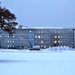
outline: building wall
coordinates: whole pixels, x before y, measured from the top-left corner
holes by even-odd
[[[37,29],[37,33],[35,35],[35,44],[37,44],[41,46],[42,47],[47,48],[45,47],[59,46],[66,46],[73,47],[73,30],[71,29]]]
[[[73,29],[63,28],[53,28],[55,29],[51,28],[27,28],[25,29],[17,29],[12,31],[16,32],[12,35],[14,36],[8,36],[10,35],[6,32],[0,29],[0,46],[4,48],[28,48],[32,45],[30,45],[31,43],[34,47],[34,45],[38,45],[42,48],[46,48],[56,46],[66,46],[73,47],[74,45],[74,41],[75,43],[74,38]]]
[[[17,29],[13,31],[16,32],[12,35],[14,36],[9,36],[9,34],[8,33],[3,31],[2,29],[1,32],[1,47],[6,48],[15,48],[13,47],[18,48],[26,48],[30,47],[30,43],[29,42],[33,43],[31,44],[34,45],[34,35],[33,31],[35,30],[23,29]],[[27,39],[28,39],[28,40],[27,41]]]

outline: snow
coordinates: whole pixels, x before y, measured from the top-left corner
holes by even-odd
[[[22,50],[13,50],[12,52],[12,49],[7,50],[5,49],[1,49],[0,52],[0,75],[75,75],[75,51],[73,50],[56,51],[50,51],[49,49],[45,49],[40,51],[36,51]]]

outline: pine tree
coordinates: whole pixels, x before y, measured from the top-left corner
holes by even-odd
[[[14,14],[9,11],[9,10],[4,7],[2,8],[0,5],[0,28],[5,31],[7,31],[11,36],[13,33],[13,29],[15,29],[15,28],[18,23],[14,21],[16,21],[16,18]]]

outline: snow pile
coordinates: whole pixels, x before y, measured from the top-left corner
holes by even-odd
[[[49,52],[57,52],[68,51],[72,50],[70,51],[75,51],[75,49],[74,49],[67,47],[53,47],[49,48],[37,50],[35,49],[36,50],[23,49],[0,49],[0,52],[20,52],[24,53],[22,52],[27,53],[35,53],[36,51],[36,53]],[[37,47],[38,49],[39,47],[40,46],[36,46],[36,47],[33,47],[36,48]]]
[[[52,50],[70,50],[70,48],[68,47],[52,47]]]

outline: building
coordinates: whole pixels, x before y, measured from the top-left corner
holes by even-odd
[[[56,46],[61,46],[66,47],[67,46],[73,48],[75,47],[75,30],[71,28],[64,28],[58,27],[60,28],[55,28],[47,27],[49,28],[45,27],[47,28],[42,27],[38,28],[40,27],[34,27],[30,28],[19,28],[12,31],[16,32],[12,35],[14,36],[9,36],[9,34],[7,32],[0,29],[0,47],[3,48],[29,48],[35,45],[38,45],[42,48],[46,48]]]

